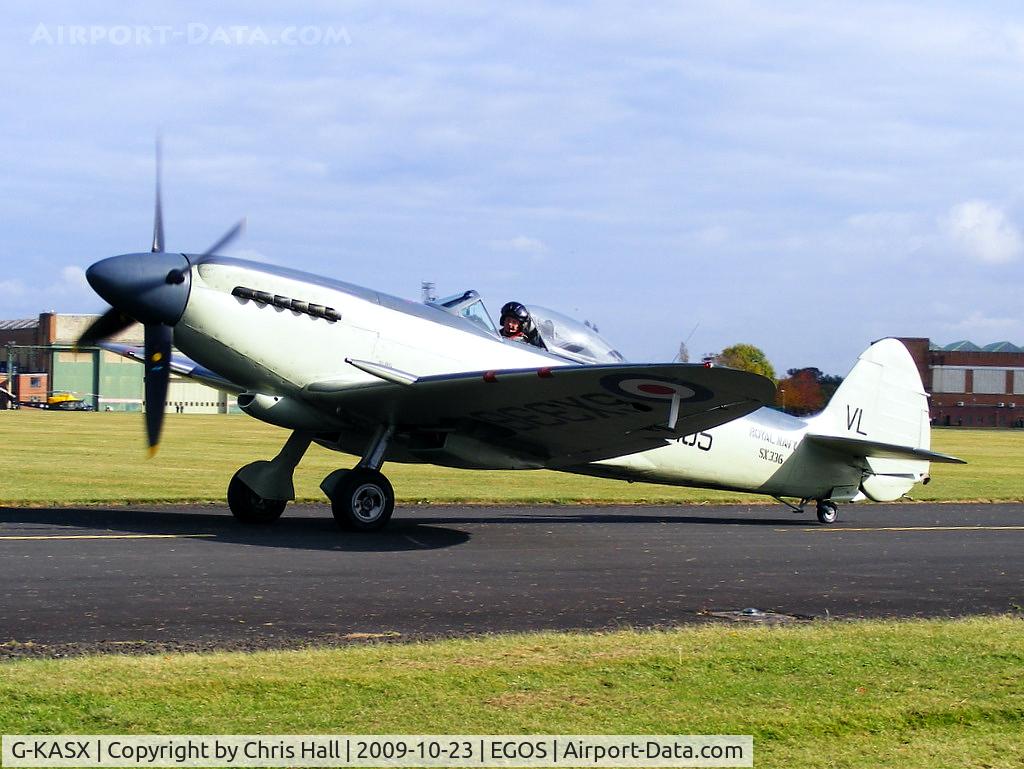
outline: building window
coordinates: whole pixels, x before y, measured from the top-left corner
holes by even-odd
[[[979,394],[1002,394],[1006,393],[1006,370],[999,368],[987,368],[973,368],[973,392]]]
[[[29,378],[29,387],[34,388],[42,386],[42,377],[34,376]]]
[[[1018,395],[1024,395],[1024,371],[1020,370],[1014,371],[1013,394]]]
[[[935,367],[932,372],[933,376],[933,392],[962,393],[966,391],[966,373],[965,369],[959,368]]]

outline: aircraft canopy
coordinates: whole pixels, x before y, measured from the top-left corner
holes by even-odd
[[[588,324],[579,322],[553,310],[537,305],[528,305],[535,326],[549,352],[579,363],[589,364],[598,363],[623,363],[626,359],[599,335],[596,328]]]

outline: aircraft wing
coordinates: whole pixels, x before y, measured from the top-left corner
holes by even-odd
[[[424,436],[453,434],[470,439],[484,451],[491,449],[521,459],[525,466],[559,467],[646,450],[663,444],[668,440],[705,430],[743,416],[772,401],[776,392],[772,381],[751,373],[694,364],[596,365],[490,371],[419,377],[372,363],[349,360],[351,364],[378,377],[382,382],[353,388],[349,383],[324,381],[308,385],[302,393],[306,399],[356,423],[391,423],[401,431]]]
[[[868,458],[889,459],[907,459],[940,463],[967,464],[965,460],[953,456],[913,447],[852,438],[808,433],[805,440],[851,456]]]
[[[174,353],[171,358],[170,367],[173,373],[202,383],[219,390],[236,394],[243,392],[243,388],[178,353]],[[101,342],[98,347],[144,364],[144,348],[119,343]]]

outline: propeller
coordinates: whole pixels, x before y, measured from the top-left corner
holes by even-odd
[[[162,160],[162,142],[158,135],[155,149],[156,163],[155,200],[154,216],[153,239],[151,253],[164,253],[164,233],[161,194]]]
[[[247,221],[244,217],[224,234],[218,241],[208,248],[200,255],[189,260],[189,264],[184,268],[176,268],[169,271],[165,279],[167,284],[180,284],[184,282],[186,275],[191,269],[204,263],[217,252],[232,242],[245,231]]]
[[[75,348],[91,347],[106,339],[117,335],[135,323],[133,319],[116,309],[111,308],[94,321],[79,338],[75,344]]]
[[[89,326],[76,342],[77,347],[94,346],[139,322],[144,325],[144,361],[145,423],[150,456],[154,455],[159,444],[169,383],[173,328],[184,313],[191,287],[191,268],[205,262],[244,232],[245,218],[235,225],[201,255],[189,258],[182,254],[166,253],[161,193],[162,159],[161,143],[158,137],[156,145],[156,175],[153,237],[151,251],[114,256],[93,264],[86,273],[90,286],[113,306]]]
[[[144,327],[145,353],[144,395],[145,399],[145,419],[148,445],[151,456],[155,455],[159,443],[169,383],[172,336],[172,327],[162,324],[151,324]]]

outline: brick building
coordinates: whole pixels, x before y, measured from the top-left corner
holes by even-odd
[[[97,410],[136,411],[143,407],[143,365],[111,352],[94,347],[77,350],[74,343],[95,319],[96,315],[76,315],[48,312],[31,319],[0,321],[0,408],[9,404],[11,392],[19,403],[44,402],[52,393],[71,393]],[[172,375],[165,408],[170,414],[180,410],[186,413],[232,413],[238,410],[235,399],[197,382]],[[136,324],[112,340],[140,347],[143,343],[143,329]],[[9,360],[12,368],[11,374],[6,373]]]
[[[1024,349],[1009,342],[997,342],[980,347],[968,341],[961,341],[939,347],[926,338],[901,338],[916,362],[926,391],[930,394],[930,415],[934,425],[981,427],[1024,427]]]

